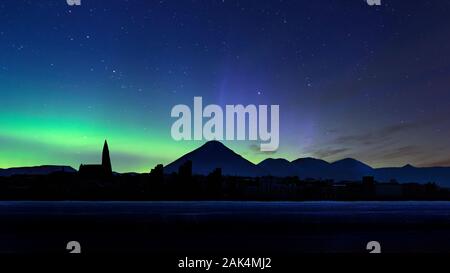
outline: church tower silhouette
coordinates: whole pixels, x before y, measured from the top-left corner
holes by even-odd
[[[105,171],[106,175],[112,175],[112,169],[111,162],[110,158],[108,145],[106,140],[105,140],[103,148],[102,157],[102,165]]]

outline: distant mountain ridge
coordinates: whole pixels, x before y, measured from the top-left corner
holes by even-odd
[[[383,182],[388,182],[394,180],[403,183],[413,182],[422,183],[435,182],[441,186],[450,187],[450,167],[427,167],[421,168],[408,165],[401,167],[373,168],[366,164],[355,159],[347,158],[330,163],[321,159],[309,158],[301,158],[291,161],[280,158],[269,158],[262,161],[258,164],[254,164],[233,151],[218,141],[209,141],[200,147],[186,154],[164,167],[165,173],[169,173],[178,172],[178,168],[188,160],[192,161],[193,174],[207,175],[217,168],[221,168],[224,175],[244,176],[253,177],[270,175],[280,177],[293,176],[297,176],[302,179],[331,179],[335,181],[360,181],[363,176],[374,176],[376,181]],[[69,166],[59,166],[46,165],[42,166],[10,168],[6,169],[0,169],[0,177],[16,175],[46,175],[57,172],[75,173],[78,171]]]
[[[194,174],[198,174],[207,175],[217,168],[221,168],[223,174],[241,176],[256,176],[260,175],[257,166],[244,158],[227,147],[219,141],[209,141],[200,147],[174,161],[165,167],[164,169],[166,173],[178,172],[178,168],[188,160],[193,162],[192,166]]]
[[[3,176],[3,177],[7,176],[18,175],[47,175],[52,173],[61,172],[72,173],[76,173],[77,171],[73,168],[69,166],[42,165],[44,166],[22,167],[17,167],[4,169],[0,169],[0,177]]]
[[[222,168],[223,175],[235,175],[255,177],[265,175],[269,175],[281,177],[292,176],[297,176],[303,179],[309,178],[316,179],[332,179],[336,181],[360,181],[363,176],[374,176],[377,181],[386,182],[393,180],[403,183],[413,182],[422,183],[434,182],[442,186],[450,186],[450,167],[432,167],[420,168],[409,165],[402,167],[380,168],[374,168],[364,163],[352,158],[347,158],[330,163],[323,160],[312,158],[301,158],[291,161],[280,158],[276,159],[272,158],[266,159],[255,165],[230,149],[220,142],[216,141],[211,141],[176,160],[165,167],[165,173],[177,172],[180,165],[188,160],[192,160],[193,173],[207,175],[216,168]]]

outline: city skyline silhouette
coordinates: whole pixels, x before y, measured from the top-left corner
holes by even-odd
[[[216,170],[220,169],[221,174],[229,176],[254,177],[272,176],[277,177],[298,177],[302,179],[308,179],[342,181],[357,181],[366,176],[373,176],[377,181],[388,182],[393,181],[403,183],[413,182],[418,183],[435,183],[444,187],[450,187],[450,167],[415,167],[409,164],[399,167],[374,168],[356,159],[350,158],[345,158],[331,163],[320,159],[310,158],[301,158],[291,161],[281,158],[268,158],[256,164],[251,162],[227,147],[219,141],[209,141],[199,147],[175,160],[168,165],[158,164],[154,166],[149,166],[147,173],[154,167],[161,166],[166,174],[177,173],[182,165],[189,161],[191,165],[191,173],[195,175],[208,175]],[[78,169],[69,166],[55,165],[31,166],[33,167],[17,166],[16,168],[0,169],[0,176],[47,174],[55,172],[79,173],[83,177],[99,178],[112,176],[113,172],[107,140],[105,140],[100,158],[102,164],[89,164],[81,163]]]

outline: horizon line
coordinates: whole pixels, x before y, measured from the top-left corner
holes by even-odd
[[[414,165],[410,163],[407,163],[401,166],[392,166],[374,167],[367,163],[361,160],[351,157],[346,157],[333,161],[329,161],[321,158],[311,157],[312,156],[301,157],[291,160],[281,157],[268,157],[263,159],[257,163],[254,163],[241,154],[236,152],[227,146],[219,140],[211,140],[205,142],[196,148],[188,152],[173,160],[169,163],[165,165],[162,163],[158,163],[153,166],[148,166],[149,170],[156,165],[163,164],[164,167],[178,160],[184,156],[202,147],[208,143],[212,143],[215,142],[219,143],[236,154],[240,156],[247,161],[256,166],[267,160],[285,160],[290,163],[300,159],[310,159],[323,161],[329,164],[333,164],[345,160],[352,160],[357,161],[373,169],[396,168],[403,168],[409,166],[416,168],[450,168],[450,166],[438,165],[432,165],[434,166],[426,165]],[[20,166],[0,167],[0,169],[26,168],[39,167],[49,166],[68,167],[78,170],[76,166],[70,165],[48,164],[44,163],[39,165],[25,166]],[[115,172],[118,173],[144,173],[137,171],[126,171],[124,172]],[[79,163],[78,169],[80,165],[89,165],[91,164]]]

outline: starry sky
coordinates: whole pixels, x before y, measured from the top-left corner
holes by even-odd
[[[333,161],[347,157],[356,158],[374,167],[404,165],[408,163],[419,166],[450,166],[450,1],[423,1],[383,0],[380,7],[369,6],[362,0],[284,0],[160,0],[116,0],[112,1],[82,0],[82,6],[69,7],[64,0],[1,0],[0,8],[0,168],[49,164],[71,165],[76,168],[82,163],[99,163],[104,139],[108,139],[114,171],[123,172],[147,172],[157,163],[167,164],[203,143],[199,141],[176,142],[171,138],[170,129],[174,119],[170,117],[170,109],[177,104],[192,105],[194,96],[202,96],[205,104],[280,104],[280,149],[273,153],[261,153],[257,141],[229,141],[225,144],[255,164],[268,157],[292,159],[309,156]]]

